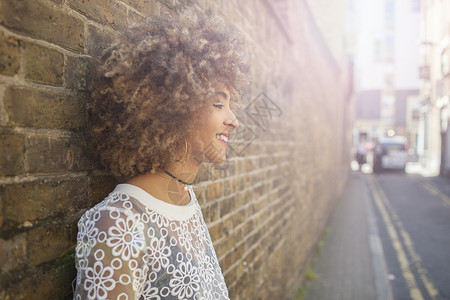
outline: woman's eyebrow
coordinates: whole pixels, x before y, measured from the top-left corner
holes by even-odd
[[[217,96],[222,96],[224,99],[225,101],[228,97],[228,95],[224,92],[219,91],[215,93]]]

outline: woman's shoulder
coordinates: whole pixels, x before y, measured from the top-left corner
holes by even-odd
[[[154,197],[142,189],[134,185],[128,184],[119,184],[106,198],[87,211],[85,213],[80,220],[87,219],[97,219],[106,213],[111,216],[119,215],[126,216],[148,214],[157,214],[169,220],[181,221],[186,220],[193,216],[196,212],[200,211],[197,200],[193,191],[190,191],[191,201],[186,205],[180,206],[169,204]]]
[[[142,207],[139,207],[138,202],[133,196],[118,188],[121,185],[118,185],[111,193],[100,202],[95,205],[86,211],[81,217],[79,222],[92,221],[96,222],[102,219],[105,219],[105,215],[109,218],[115,218],[131,216],[137,214],[142,214]]]

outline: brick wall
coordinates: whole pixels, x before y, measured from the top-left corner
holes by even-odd
[[[86,103],[90,100],[86,90],[89,77],[90,56],[102,50],[102,46],[114,30],[119,30],[143,16],[167,12],[176,13],[182,6],[189,6],[203,13],[220,15],[241,29],[248,37],[253,70],[253,84],[245,96],[248,107],[239,114],[241,126],[228,162],[220,166],[204,166],[198,175],[196,189],[232,299],[288,299],[300,284],[317,240],[329,214],[346,181],[350,135],[347,68],[323,43],[304,1],[285,1],[125,0],[78,1],[74,0],[0,0],[0,299],[62,299],[71,297],[71,283],[75,276],[74,261],[74,244],[76,240],[76,222],[86,209],[101,200],[114,188],[116,181],[93,160],[85,140],[87,124]],[[260,108],[260,114],[253,114],[255,107],[265,103],[270,109]]]

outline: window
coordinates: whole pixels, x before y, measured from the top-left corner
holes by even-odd
[[[441,68],[442,74],[443,76],[447,75],[450,71],[450,63],[449,52],[446,48],[441,54]]]
[[[420,0],[409,0],[411,1],[410,5],[411,3],[411,10],[415,12],[419,12],[420,10]]]

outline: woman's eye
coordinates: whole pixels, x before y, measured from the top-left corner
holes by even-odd
[[[221,104],[213,104],[214,107],[221,109],[225,106]]]

